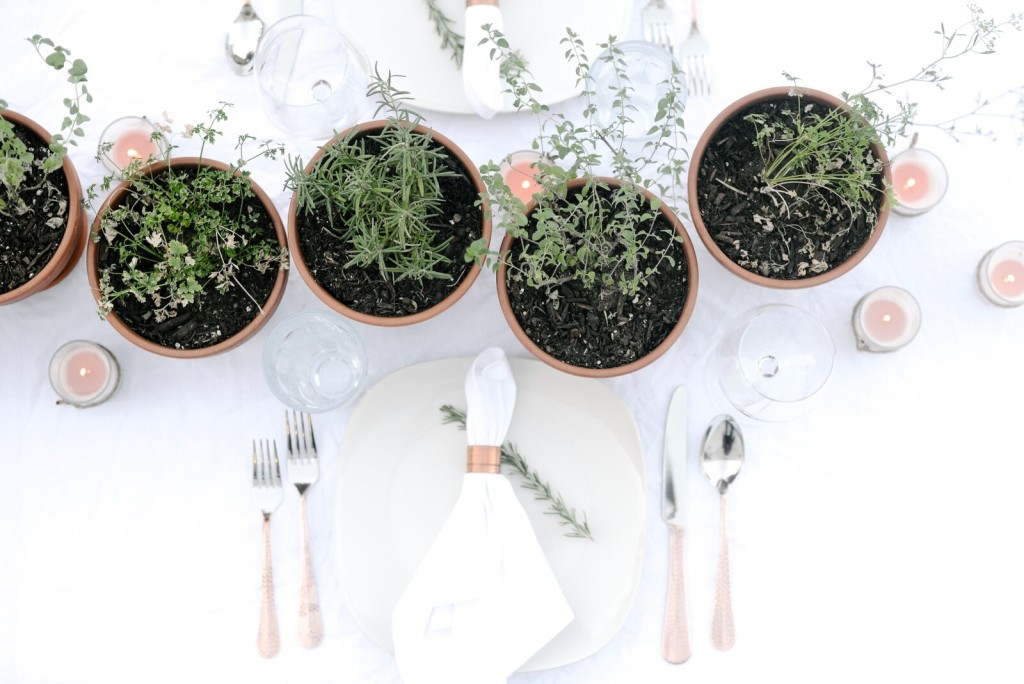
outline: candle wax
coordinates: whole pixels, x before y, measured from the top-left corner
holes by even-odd
[[[534,160],[528,159],[511,164],[503,174],[503,178],[506,184],[515,196],[525,203],[531,201],[534,195],[540,192],[540,187],[536,180],[536,176],[539,172]]]
[[[929,193],[930,183],[929,173],[926,167],[914,161],[903,161],[892,165],[892,179],[894,190],[898,200],[903,204],[912,205],[926,199]]]
[[[150,157],[158,157],[160,153],[157,144],[151,140],[151,132],[143,129],[132,129],[124,132],[117,137],[109,154],[111,159],[118,168],[125,168],[136,159],[140,159],[144,162]]]
[[[1024,295],[1024,263],[1011,259],[1007,259],[994,265],[990,274],[990,281],[993,289],[1002,296],[1011,299],[1015,299]]]
[[[100,354],[90,349],[81,349],[71,354],[65,362],[61,376],[68,391],[72,394],[84,399],[89,399],[96,395],[105,387],[108,377],[108,371],[107,364]]]
[[[877,342],[886,343],[895,341],[905,334],[908,324],[908,316],[906,311],[895,301],[884,299],[878,299],[867,304],[864,310],[862,319],[864,331]]]

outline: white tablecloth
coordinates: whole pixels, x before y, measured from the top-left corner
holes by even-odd
[[[940,154],[950,170],[949,194],[934,212],[912,219],[892,216],[876,249],[852,274],[815,289],[785,292],[756,288],[726,273],[698,242],[700,286],[696,312],[678,343],[659,361],[634,375],[607,381],[636,416],[646,451],[650,519],[648,549],[637,599],[621,632],[592,658],[561,669],[513,676],[515,684],[700,681],[745,682],[783,677],[796,682],[874,680],[1020,681],[1024,588],[1019,526],[1024,519],[1022,414],[1024,309],[1000,309],[982,298],[974,282],[977,260],[995,244],[1024,237],[1020,211],[1023,151],[1006,119],[989,122],[1005,129],[999,141],[951,139],[925,128],[919,144]],[[297,499],[291,490],[274,518],[273,541],[282,651],[267,662],[255,650],[261,556],[259,516],[251,500],[247,467],[250,438],[275,433],[283,410],[264,385],[259,357],[273,323],[295,310],[324,308],[294,272],[272,325],[237,350],[205,360],[171,361],[136,349],[96,316],[81,262],[65,283],[0,312],[0,682],[398,682],[393,658],[364,638],[344,607],[333,564],[332,501],[350,407],[316,417],[323,476],[310,493],[311,536],[327,636],[318,650],[304,651],[294,639],[298,588]],[[729,497],[737,645],[729,654],[712,650],[709,637],[718,528],[716,495],[691,462],[687,569],[694,657],[684,666],[667,666],[659,656],[668,540],[660,515],[662,424],[671,390],[677,383],[704,383],[704,356],[729,321],[749,306],[776,301],[799,305],[819,315],[838,343],[835,374],[824,404],[802,421],[776,425],[743,423],[749,458]],[[0,27],[1,96],[15,109],[55,129],[67,86],[41,65],[24,36],[50,35],[90,64],[89,140],[71,154],[86,186],[102,177],[92,147],[104,125],[120,115],[169,113],[178,124],[196,120],[221,99],[236,103],[226,132],[281,137],[258,110],[254,82],[232,74],[223,54],[223,34],[241,3],[104,1],[5,2]],[[722,106],[752,90],[781,83],[783,69],[826,91],[857,90],[869,77],[865,60],[880,62],[891,76],[912,72],[935,52],[939,22],[955,26],[967,13],[959,2],[912,3],[725,0],[703,3],[701,24],[713,47],[715,93],[710,100],[692,102],[687,118],[691,145]],[[369,350],[370,382],[411,363],[501,346],[512,356],[526,356],[499,313],[492,276],[485,274],[451,311],[418,326],[395,330],[356,325]],[[121,362],[125,383],[111,403],[87,411],[57,406],[46,376],[48,358],[60,344],[74,338],[94,339],[112,350]],[[922,332],[908,347],[892,355],[857,352],[850,326],[851,309],[864,292],[892,283],[915,294],[924,310]],[[1011,31],[995,55],[953,63],[946,95],[920,91],[921,117],[934,120],[966,108],[978,92],[991,95],[1020,84],[1024,36]],[[527,145],[534,128],[530,119],[504,114],[489,122],[463,115],[429,115],[430,124],[454,139],[479,163]],[[259,164],[252,172],[284,214],[288,203],[281,164]],[[697,401],[691,413],[690,446],[721,407]],[[289,151],[309,158],[315,143],[289,140]],[[993,17],[1006,16],[1013,3],[985,4]],[[273,2],[257,0],[257,12],[276,19]],[[689,3],[675,2],[682,31]]]

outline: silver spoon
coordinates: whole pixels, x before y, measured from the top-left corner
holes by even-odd
[[[704,435],[701,464],[702,470],[720,494],[720,545],[714,613],[712,625],[712,644],[716,649],[724,651],[730,649],[735,643],[729,576],[728,543],[726,521],[726,491],[740,471],[744,457],[744,445],[741,431],[731,416],[721,415],[712,420]]]
[[[245,0],[238,15],[232,23],[228,30],[225,43],[226,51],[237,74],[246,75],[253,71],[253,61],[258,44],[264,30],[264,22],[260,19],[251,6],[251,0]]]

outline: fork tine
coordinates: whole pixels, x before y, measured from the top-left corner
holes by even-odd
[[[313,428],[312,419],[310,414],[306,414],[307,421],[309,429],[310,442],[312,450],[311,458],[315,459],[318,458],[317,450]]]
[[[257,462],[256,441],[254,438],[252,445],[253,450],[252,451],[253,475],[253,480],[254,486],[258,481]]]
[[[276,474],[276,486],[282,486],[282,480],[280,468],[280,463],[277,450],[276,444],[276,440],[273,440],[274,459],[274,463]],[[270,440],[268,440],[268,456],[269,458],[270,448],[269,444]],[[273,479],[272,480],[272,484],[274,484]]]

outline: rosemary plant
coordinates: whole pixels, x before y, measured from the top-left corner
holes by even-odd
[[[594,540],[584,511],[582,523],[577,518],[575,508],[567,507],[561,494],[552,489],[551,485],[543,480],[537,471],[531,468],[514,444],[507,442],[501,446],[501,463],[522,478],[521,486],[533,492],[535,499],[549,502],[546,514],[556,517],[560,526],[566,527],[565,536],[573,538],[583,538]],[[457,424],[463,431],[466,426],[466,412],[449,405],[443,405],[440,409],[444,417],[443,424]]]
[[[0,213],[5,213],[9,208],[24,205],[19,193],[31,167],[36,164],[46,175],[55,171],[61,166],[68,152],[67,145],[77,145],[77,139],[85,136],[82,125],[90,119],[81,110],[83,102],[93,102],[86,85],[87,64],[81,59],[69,60],[70,51],[37,34],[27,39],[47,65],[58,71],[66,71],[68,83],[72,84],[73,96],[62,100],[67,112],[62,122],[60,131],[52,135],[47,154],[37,159],[23,141],[18,138],[12,123],[0,117]],[[6,109],[7,102],[0,99],[0,110]]]
[[[256,158],[275,159],[283,149],[270,141],[261,142],[256,152],[246,157],[245,145],[256,139],[243,133],[235,143],[240,159],[227,171],[198,164],[183,170],[171,168],[152,174],[143,171],[143,164],[155,161],[136,159],[117,176],[106,176],[100,187],[107,191],[116,180],[126,179],[130,184],[121,202],[104,212],[98,232],[92,236],[95,242],[104,242],[108,256],[100,270],[100,317],[105,317],[121,299],[130,298],[150,305],[157,322],[173,318],[200,300],[209,289],[224,292],[236,286],[245,289],[238,276],[247,268],[262,273],[275,266],[287,268],[287,252],[274,236],[264,236],[264,217],[244,166]],[[210,112],[210,121],[186,126],[185,137],[198,137],[201,143],[198,157],[202,160],[207,145],[214,145],[221,133],[214,127],[227,120],[227,102]],[[174,145],[167,143],[164,161],[170,161]],[[169,127],[153,134],[154,139],[164,140]],[[258,308],[263,304],[246,291]]]
[[[499,225],[519,241],[520,249],[515,259],[506,259],[511,280],[545,290],[552,299],[558,299],[557,287],[570,281],[582,284],[587,290],[613,291],[632,298],[665,263],[675,264],[671,249],[681,239],[659,213],[660,200],[643,194],[644,187],[666,198],[675,198],[675,190],[682,186],[688,157],[684,147],[680,71],[673,67],[649,140],[637,154],[626,145],[624,131],[636,109],[623,55],[612,37],[601,45],[618,81],[615,116],[607,126],[598,123],[595,86],[583,41],[570,28],[562,40],[568,64],[575,70],[584,103],[581,122],[552,111],[535,97],[540,91],[523,61],[512,51],[502,33],[489,29],[493,57],[506,63],[505,80],[517,110],[532,112],[540,128],[531,146],[540,153],[537,206],[528,222],[523,204],[504,183],[499,166],[492,162],[480,168],[492,200],[502,210]],[[618,185],[600,181],[600,166],[607,156]],[[495,254],[479,241],[467,252],[467,260]],[[582,178],[582,186],[571,190],[568,183]]]
[[[299,158],[289,158],[286,187],[296,192],[298,212],[308,215],[321,214],[328,216],[331,236],[348,245],[346,267],[377,268],[385,281],[440,279],[452,280],[451,275],[438,268],[452,261],[444,252],[452,239],[441,237],[450,227],[443,211],[445,203],[440,181],[460,175],[449,166],[447,151],[429,134],[414,129],[422,119],[405,105],[408,93],[395,87],[390,74],[385,79],[377,72],[373,78],[367,95],[378,99],[377,115],[387,112],[387,123],[381,131],[368,134],[351,131],[343,138],[325,147],[321,158],[308,173]]]

